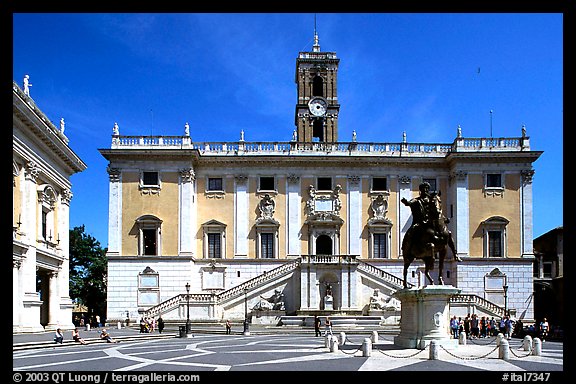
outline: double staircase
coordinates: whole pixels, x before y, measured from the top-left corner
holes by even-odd
[[[206,305],[213,308],[219,307],[225,310],[243,302],[245,293],[261,290],[264,292],[270,289],[273,285],[277,285],[286,278],[290,278],[294,271],[300,268],[303,258],[299,257],[263,273],[236,286],[218,293],[179,294],[155,306],[149,308],[141,313],[142,317],[155,317],[177,309],[188,302],[197,305]],[[369,263],[351,256],[346,256],[353,259],[357,264],[358,271],[378,284],[392,292],[403,289],[403,279]],[[477,295],[471,294],[459,294],[451,298],[450,302],[451,306],[466,306],[469,311],[475,313],[480,311],[490,316],[504,317],[504,308]],[[408,283],[409,289],[413,284]]]

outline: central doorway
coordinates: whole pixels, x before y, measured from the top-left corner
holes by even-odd
[[[330,236],[324,234],[319,236],[318,236],[316,240],[316,254],[319,255],[332,255],[333,251],[332,240]]]

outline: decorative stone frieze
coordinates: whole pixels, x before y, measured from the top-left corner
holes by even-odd
[[[403,175],[401,176],[399,176],[398,179],[399,183],[404,184],[409,184],[411,182],[411,178],[409,176]]]
[[[350,184],[351,185],[359,185],[361,178],[359,176],[355,175],[350,175],[348,176],[348,180]]]
[[[184,168],[186,169],[182,169],[179,171],[182,182],[183,183],[189,183],[195,180],[195,173],[193,169],[191,168]]]
[[[73,194],[70,189],[64,189],[61,194],[61,199],[62,203],[68,205],[69,207],[72,198],[73,196]]]
[[[248,176],[247,175],[239,174],[241,175],[236,175],[234,176],[237,184],[246,184],[248,180]]]
[[[37,162],[31,161],[26,162],[26,167],[25,178],[28,180],[36,182],[37,179],[40,173],[40,169],[36,163]]]
[[[533,178],[535,171],[532,169],[528,169],[530,170],[523,170],[521,171],[522,181],[523,185],[531,184],[533,180]]]
[[[107,168],[107,173],[109,174],[109,178],[110,182],[119,182],[120,180],[120,175],[121,173],[119,169],[117,168],[113,168],[109,166]]]

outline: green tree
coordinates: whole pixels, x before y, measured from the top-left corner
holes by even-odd
[[[85,226],[73,227],[70,231],[69,247],[70,259],[70,297],[78,303],[87,306],[89,316],[96,315],[100,315],[103,321],[106,317],[107,268],[106,250],[101,247],[99,242],[93,237],[85,233]]]

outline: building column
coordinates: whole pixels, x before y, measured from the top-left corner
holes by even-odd
[[[529,170],[522,171],[521,203],[522,221],[521,229],[522,247],[521,253],[523,258],[534,258],[533,247],[533,209],[532,186],[532,179],[535,171],[531,169]]]
[[[235,179],[234,210],[234,230],[235,234],[234,239],[234,254],[234,258],[248,258],[248,235],[249,231],[248,214],[249,207],[248,184],[248,177],[243,175],[237,175]]]
[[[120,169],[108,167],[107,171],[109,175],[109,198],[108,231],[108,243],[107,256],[119,256],[121,253],[121,246],[122,236],[121,232],[122,222],[122,191],[121,174]]]
[[[301,216],[301,208],[300,187],[301,189],[300,177],[295,175],[289,175],[287,178],[287,217],[287,256],[291,256],[295,257],[301,255],[300,240]]]
[[[13,332],[16,332],[20,330],[20,317],[22,309],[21,303],[20,290],[20,268],[22,264],[20,260],[13,260],[13,272],[12,276],[13,288],[12,290],[13,294],[12,306],[13,310],[12,312],[13,322]]]
[[[49,279],[48,284],[48,323],[45,328],[45,330],[55,330],[60,327],[59,323],[60,295],[59,297],[58,277],[59,273],[54,271],[50,271],[47,275]]]
[[[44,331],[40,323],[40,308],[42,303],[37,292],[36,287],[37,274],[36,261],[37,227],[37,214],[38,200],[36,180],[41,170],[34,161],[30,161],[26,164],[25,173],[25,182],[23,198],[23,206],[21,230],[25,235],[25,240],[29,247],[20,269],[22,307],[20,317],[21,331],[28,332]]]
[[[194,252],[193,251],[194,240],[193,223],[195,223],[194,206],[194,191],[195,174],[193,168],[189,168],[180,170],[179,199],[179,255],[187,255],[192,256]]]
[[[56,238],[58,243],[58,248],[63,257],[63,259],[58,276],[58,280],[57,284],[59,291],[57,293],[59,304],[57,309],[58,319],[58,323],[63,330],[73,329],[74,325],[72,319],[73,303],[70,297],[69,288],[69,268],[70,264],[69,241],[69,219],[70,203],[73,195],[70,189],[64,189],[60,195],[60,199],[58,207],[58,221]]]
[[[362,211],[361,178],[357,176],[348,176],[348,195],[347,214],[348,218],[347,222],[348,226],[348,254],[361,256],[362,248],[362,241],[361,237],[362,229]]]

